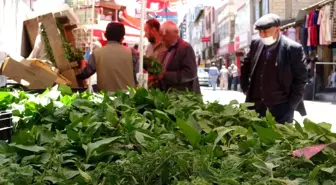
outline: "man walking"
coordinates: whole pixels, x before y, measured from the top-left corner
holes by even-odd
[[[234,91],[237,91],[238,89],[239,78],[238,73],[238,69],[236,65],[234,64],[232,64],[231,66],[232,72],[231,70],[232,76],[232,82]]]
[[[222,66],[222,69],[220,71],[220,89],[223,90],[223,89],[226,90],[228,89],[228,77],[229,73],[227,68],[224,66]]]
[[[256,29],[259,30],[260,39],[253,40],[250,47],[250,51],[241,66],[241,87],[246,97],[246,102],[252,102],[255,104],[253,108],[263,117],[264,117],[268,108],[277,122],[281,124],[293,122],[294,111],[297,110],[304,116],[306,113],[303,103],[303,98],[304,88],[307,81],[307,70],[304,64],[306,59],[303,49],[301,45],[280,34],[280,17],[274,14],[268,14],[260,18],[255,24]]]
[[[213,91],[216,91],[218,77],[220,73],[219,72],[218,68],[217,68],[215,63],[212,63],[211,67],[209,69],[209,74],[211,81],[211,85],[213,89]]]

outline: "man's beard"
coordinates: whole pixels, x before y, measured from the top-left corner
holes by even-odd
[[[155,38],[153,37],[149,38],[148,39],[148,40],[151,44],[155,44]]]

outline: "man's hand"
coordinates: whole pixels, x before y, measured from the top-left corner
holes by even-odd
[[[149,75],[148,78],[148,86],[152,86],[156,84],[161,80],[163,79],[163,75],[164,75],[162,72],[161,74],[157,76],[158,75]]]

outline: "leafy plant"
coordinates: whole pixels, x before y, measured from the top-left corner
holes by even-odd
[[[48,37],[44,26],[43,24],[40,25],[41,31],[41,36],[45,44],[45,50],[47,59],[50,61],[54,64],[56,63],[53,53]]]
[[[69,42],[66,38],[63,26],[60,22],[56,21],[58,29],[60,32],[60,33],[62,40],[62,45],[65,51],[65,57],[71,62],[78,62],[84,59],[83,55],[84,55],[82,51],[78,49],[74,48],[73,47],[71,43],[69,43]]]
[[[153,57],[144,57],[144,68],[149,74],[154,75],[160,75],[162,72],[162,66],[160,62]]]
[[[0,92],[0,106],[12,111],[15,130],[11,143],[0,142],[0,184],[32,184],[36,185],[53,184],[64,184],[127,185],[132,184],[155,185],[161,184],[182,185],[208,185],[212,184],[245,185],[288,185],[333,184],[336,180],[335,170],[336,166],[336,153],[332,148],[328,147],[309,159],[294,157],[292,152],[309,146],[336,142],[336,135],[330,131],[331,125],[326,123],[317,124],[305,119],[303,126],[298,123],[291,125],[277,125],[269,112],[266,118],[259,118],[255,112],[248,109],[249,104],[239,104],[235,101],[223,106],[217,102],[211,103],[203,103],[201,96],[192,93],[172,91],[166,94],[157,90],[131,89],[126,93],[121,91],[107,94],[72,93],[67,86],[58,86],[40,95],[21,92]]]

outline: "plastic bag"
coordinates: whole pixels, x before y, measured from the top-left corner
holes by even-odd
[[[38,34],[36,38],[33,50],[29,56],[28,58],[33,59],[43,60],[47,60],[47,55],[45,47],[45,43],[42,37],[41,30],[41,23],[39,23],[38,30]]]

